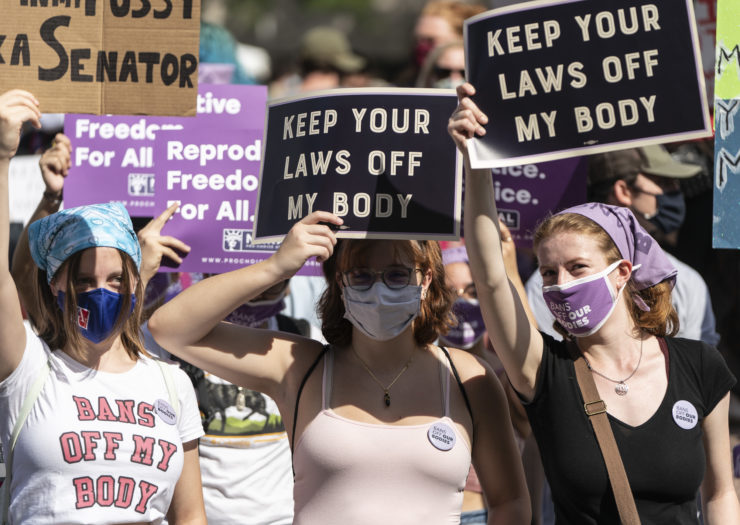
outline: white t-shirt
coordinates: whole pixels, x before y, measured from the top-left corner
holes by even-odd
[[[203,435],[194,391],[188,377],[174,365],[168,364],[179,401],[179,418],[175,421],[163,373],[155,361],[142,356],[130,371],[122,373],[108,373],[87,368],[61,351],[52,351],[28,328],[27,345],[21,362],[9,377],[0,383],[0,435],[4,449],[8,450],[9,439],[27,392],[50,355],[51,372],[19,435],[14,452],[9,518],[11,523],[36,524],[102,524],[132,522],[160,523],[168,510],[183,464],[183,444]]]
[[[289,525],[293,523],[293,481],[290,448],[282,417],[274,400],[265,394],[242,388],[246,406],[237,408],[235,401],[239,394],[239,388],[218,376],[205,372],[199,387],[199,395],[206,396],[200,408],[210,420],[208,431],[201,439],[199,451],[201,475],[207,519],[210,525],[230,525],[236,523],[244,525]],[[142,327],[142,339],[148,351],[164,359],[170,359],[172,355],[156,343],[146,325]],[[266,330],[278,330],[277,319],[269,318]]]

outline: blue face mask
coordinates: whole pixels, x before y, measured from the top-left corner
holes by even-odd
[[[99,288],[77,294],[78,307],[76,323],[78,328],[83,336],[94,343],[98,343],[109,337],[116,323],[123,301],[123,295],[103,288]],[[63,312],[65,308],[65,293],[59,290],[57,297],[57,303]],[[131,311],[133,311],[136,297],[132,295]]]
[[[677,230],[681,227],[685,217],[686,207],[683,194],[679,191],[674,191],[656,195],[657,209],[656,215],[648,219],[654,225],[667,234]]]

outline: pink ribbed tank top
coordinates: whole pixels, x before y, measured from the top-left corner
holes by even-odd
[[[444,403],[443,417],[430,423],[402,426],[358,422],[337,415],[329,406],[332,384],[333,348],[325,355],[322,392],[322,410],[307,426],[294,447],[295,484],[294,488],[295,510],[294,525],[377,525],[381,524],[412,525],[458,524],[466,478],[471,464],[471,451],[449,416],[450,371],[445,357],[437,349]],[[430,429],[434,425],[437,438],[430,438]],[[448,447],[454,435],[454,445],[448,450],[440,449]]]

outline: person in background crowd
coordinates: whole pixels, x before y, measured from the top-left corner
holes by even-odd
[[[435,0],[427,3],[421,12],[416,22],[413,32],[413,47],[409,65],[401,74],[397,81],[399,86],[413,86],[419,76],[422,67],[427,57],[437,47],[463,39],[463,23],[465,19],[485,11],[486,7],[480,3],[474,2],[439,0]]]
[[[673,159],[663,146],[656,145],[611,152],[592,156],[589,160],[588,193],[590,201],[628,207],[632,210],[640,225],[658,241],[676,232],[683,222],[685,207],[678,182],[695,176],[701,168],[695,165],[679,163]],[[712,345],[718,345],[719,335],[716,331],[714,314],[707,286],[699,273],[667,252],[666,257],[678,270],[677,280],[671,296],[679,321],[677,336],[701,340]],[[539,272],[534,272],[526,284],[527,295],[541,330],[555,337],[559,337],[553,328],[554,316],[549,312],[541,293],[542,280]]]
[[[456,41],[438,46],[429,53],[422,66],[416,83],[416,87],[428,88],[454,88],[465,81],[465,68],[464,45],[462,41]]]
[[[232,72],[227,82],[217,82],[220,83],[243,84],[255,84],[255,79],[245,71],[237,57],[237,42],[229,31],[222,26],[201,21],[199,51],[199,64],[221,64],[231,66]]]
[[[449,354],[431,344],[448,325],[451,305],[438,243],[430,241],[347,240],[335,248],[336,237],[328,225],[341,226],[342,220],[331,213],[315,211],[294,225],[273,257],[254,265],[212,277],[195,284],[156,311],[148,324],[155,339],[172,353],[238,385],[262,391],[274,398],[282,414],[291,414],[285,425],[290,435],[295,473],[295,524],[457,523],[472,456],[489,506],[488,524],[522,524],[530,522],[529,503],[503,391],[493,372],[469,353],[450,348]],[[311,339],[220,322],[230,311],[297,272],[310,256],[322,260],[328,287],[321,300],[322,331],[330,345],[324,346]]]
[[[466,172],[464,223],[471,268],[486,326],[512,385],[524,401],[553,494],[557,523],[617,523],[619,518],[602,456],[574,381],[574,359],[583,356],[605,406],[642,523],[697,523],[696,495],[701,487],[705,525],[740,523],[740,507],[732,482],[728,425],[729,388],[736,382],[716,349],[701,342],[675,338],[677,315],[670,302],[670,293],[677,271],[628,208],[592,203],[574,207],[547,219],[536,231],[534,245],[544,283],[542,291],[568,342],[560,342],[535,330],[505,273],[492,181],[489,170],[471,170],[466,140],[486,133],[487,118],[470,98],[476,89],[467,82],[458,88],[459,103],[447,129],[464,157]]]
[[[496,364],[493,368],[499,378],[506,393],[517,443],[521,452],[530,440],[531,431],[523,408],[511,386],[500,363],[488,345],[489,341],[478,302],[464,243],[447,243],[447,247],[442,251],[446,283],[456,296],[453,311],[458,324],[450,328],[447,334],[440,336],[439,343],[464,350]],[[487,511],[475,470],[471,468],[466,484],[463,502],[461,524],[486,523]],[[535,470],[525,463],[524,467],[532,503],[533,522],[538,523],[540,506],[542,478],[543,474],[536,480],[530,478],[529,474]],[[502,231],[506,231],[506,247],[507,272],[514,283],[519,280],[519,289],[524,290],[516,265],[516,257],[514,245],[505,225],[501,222]],[[534,446],[536,455],[536,444],[531,440]]]
[[[686,216],[679,231],[667,239],[663,247],[683,262],[696,269],[705,281],[711,296],[717,331],[721,337],[718,347],[734,375],[740,376],[740,353],[735,343],[740,332],[740,325],[737,321],[740,305],[740,250],[713,250],[713,227],[711,218],[713,214],[714,162],[714,139],[707,139],[666,144],[673,158],[683,163],[700,167],[700,173],[694,177],[679,180],[686,204]],[[740,425],[740,385],[736,385],[733,391],[730,410],[731,424]]]
[[[367,63],[366,59],[353,52],[347,36],[341,31],[335,28],[327,26],[318,26],[306,32],[301,41],[298,53],[298,73],[282,77],[270,85],[270,97],[275,98],[290,96],[307,91],[332,89],[342,87],[346,76],[362,73]]]
[[[193,390],[186,376],[175,367],[151,359],[140,344],[138,328],[144,289],[139,276],[141,251],[129,217],[122,205],[106,204],[67,209],[32,223],[27,244],[38,267],[31,329],[24,326],[19,298],[6,260],[0,261],[0,310],[4,324],[0,334],[0,433],[7,463],[3,513],[11,523],[158,523],[167,515],[173,524],[205,524],[196,444],[201,432]],[[21,124],[26,120],[38,126],[40,114],[37,100],[27,91],[11,90],[0,96],[0,245],[8,246],[8,163],[18,147]]]

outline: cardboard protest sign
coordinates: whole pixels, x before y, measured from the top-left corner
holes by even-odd
[[[717,27],[717,56],[715,88],[715,144],[713,222],[713,230],[712,243],[714,248],[740,248],[740,209],[738,205],[740,199],[740,29],[736,23],[740,14],[740,3],[733,0],[720,0],[718,4]]]
[[[633,0],[560,0],[551,2],[528,2],[490,11],[465,21],[465,38],[467,78],[476,88],[475,102],[489,117],[488,134],[470,142],[471,165],[476,168],[508,166],[651,144],[710,136],[711,131],[691,0],[654,0],[647,4]]]
[[[206,85],[201,83],[197,100],[198,114],[196,118],[70,115],[65,115],[65,134],[70,138],[73,147],[71,171],[65,185],[65,206],[72,207],[95,202],[122,202],[132,216],[152,217],[154,213],[156,180],[164,168],[156,165],[154,150],[156,137],[160,133],[178,132],[180,137],[194,130],[218,128],[223,130],[240,129],[262,129],[264,125],[264,111],[267,95],[265,86]]]
[[[586,194],[588,167],[586,158],[574,157],[554,161],[497,168],[492,169],[494,192],[499,218],[509,227],[512,238],[519,248],[531,248],[533,236],[537,224],[550,212],[555,212],[587,201]]]
[[[4,3],[0,20],[0,91],[19,87],[32,92],[39,99],[43,112],[145,115],[195,116],[200,18],[200,0],[149,2],[78,0],[10,0]]]
[[[356,238],[453,239],[459,236],[461,179],[456,150],[446,131],[447,122],[457,103],[452,90],[370,89],[330,91],[269,103],[265,136],[265,151],[260,177],[260,189],[255,237],[259,240],[276,240],[285,235],[293,224],[315,210],[331,211],[345,220],[339,236]]]

